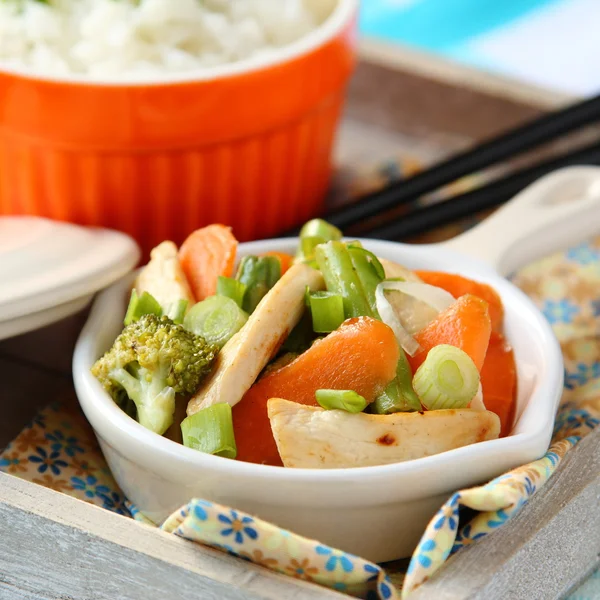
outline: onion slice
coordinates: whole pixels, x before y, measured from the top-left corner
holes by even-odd
[[[456,300],[450,293],[438,287],[423,283],[400,281],[384,281],[377,286],[375,295],[377,310],[383,322],[387,324],[393,331],[400,345],[407,354],[414,356],[420,350],[420,346],[411,334],[406,330],[392,305],[385,295],[385,291],[397,291],[414,298],[426,304],[439,313],[449,307]]]

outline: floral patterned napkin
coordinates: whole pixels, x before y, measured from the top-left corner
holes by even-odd
[[[564,352],[566,372],[565,394],[557,419],[552,445],[544,457],[504,475],[480,487],[458,491],[444,504],[428,526],[408,566],[403,562],[378,565],[300,536],[237,510],[200,499],[193,499],[160,525],[163,530],[224,551],[278,572],[317,583],[366,600],[404,598],[437,570],[451,554],[491,533],[515,515],[552,475],[564,456],[599,423],[600,411],[600,237],[530,265],[515,275],[514,282],[534,300],[552,324]],[[0,454],[0,470],[4,471],[124,515],[148,522],[124,497],[110,474],[90,427],[71,398],[62,403],[49,406]],[[600,577],[597,573],[577,591],[577,600],[600,596]],[[460,507],[472,508],[477,514],[465,523],[461,521]],[[464,223],[435,234],[437,240],[464,228]]]

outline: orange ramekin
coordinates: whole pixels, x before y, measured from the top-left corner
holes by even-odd
[[[195,228],[214,222],[231,225],[240,241],[272,236],[320,213],[330,180],[332,147],[343,106],[347,85],[355,64],[357,0],[337,0],[332,13],[323,25],[298,42],[280,50],[272,59],[252,59],[199,73],[167,76],[159,82],[118,83],[89,81],[77,77],[43,78],[20,71],[0,70],[0,214],[26,214],[118,229],[133,236],[146,252],[165,238],[179,243]]]

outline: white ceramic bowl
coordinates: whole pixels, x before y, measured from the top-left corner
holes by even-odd
[[[600,231],[600,169],[579,167],[558,172],[536,183],[482,225],[446,244],[413,246],[382,241],[362,240],[366,247],[381,256],[415,268],[454,271],[491,284],[500,293],[506,309],[505,332],[514,349],[518,368],[518,405],[515,425],[509,437],[476,444],[422,459],[385,466],[329,470],[289,469],[244,463],[199,453],[150,432],[122,413],[90,374],[90,366],[111,344],[121,328],[131,277],[103,292],[97,300],[76,347],[73,365],[76,390],[85,414],[93,426],[112,472],[128,498],[157,523],[193,497],[201,497],[247,511],[298,533],[378,562],[409,556],[434,513],[453,491],[487,481],[514,467],[541,457],[548,447],[563,383],[563,364],[559,346],[546,319],[521,291],[501,277],[512,269],[563,245]],[[291,252],[296,248],[294,240],[285,239],[243,244],[241,255],[276,249]]]

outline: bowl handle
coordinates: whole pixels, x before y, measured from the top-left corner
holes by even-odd
[[[558,170],[541,178],[514,197],[510,202],[476,227],[457,237],[438,245],[484,261],[502,275],[507,276],[524,265],[600,233],[600,167],[576,166]]]

